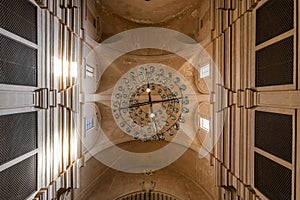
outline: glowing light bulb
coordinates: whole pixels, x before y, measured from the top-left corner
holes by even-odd
[[[152,90],[149,88],[147,88],[146,91],[148,93]]]

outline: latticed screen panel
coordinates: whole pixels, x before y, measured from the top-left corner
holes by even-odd
[[[1,0],[0,3],[0,27],[9,31],[32,42],[37,43],[37,8],[28,0],[20,0],[16,1],[10,0]]]
[[[27,46],[21,43],[11,39],[5,36],[0,34],[0,83],[5,84],[23,85],[30,86],[36,86],[37,68],[37,50]]]
[[[277,163],[255,152],[255,160],[254,181],[255,187],[267,197],[271,200],[291,200],[292,190],[292,171]]]
[[[292,36],[259,50],[256,53],[256,75],[255,77],[256,87],[278,85],[293,84],[294,56],[294,40]]]
[[[37,148],[37,112],[30,112],[28,113],[24,113],[8,115],[0,116],[0,165],[31,151]]]
[[[140,192],[136,192],[129,194],[123,196],[116,199],[117,200],[180,200],[180,199],[172,195],[160,192],[155,191],[155,192],[148,193],[141,191]]]
[[[292,115],[281,114],[275,113],[256,111],[255,114],[255,146],[267,152],[285,160],[291,163],[292,162],[293,130],[293,120]]]
[[[257,10],[256,15],[256,46],[264,42],[285,32],[294,28],[294,0],[274,0],[267,2]]]
[[[1,172],[0,173],[0,200],[23,200],[25,199],[37,190],[37,165],[36,156],[33,156]]]

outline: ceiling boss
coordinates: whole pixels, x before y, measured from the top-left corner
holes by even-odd
[[[187,107],[190,102],[188,96],[184,94],[187,89],[187,85],[184,82],[184,78],[180,76],[177,71],[163,64],[146,64],[134,68],[121,77],[115,86],[112,98],[112,110],[114,119],[120,128],[126,133],[133,136],[134,139],[140,139],[145,142],[150,141],[164,140],[168,137],[175,135],[180,129],[180,124],[186,121],[184,117],[185,114],[189,113],[190,109]]]

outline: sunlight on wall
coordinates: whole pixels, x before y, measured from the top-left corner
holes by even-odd
[[[60,76],[68,77],[69,73],[69,62],[67,60],[63,61],[63,66],[62,64],[62,60],[58,59],[59,58],[54,58],[54,73],[55,77],[62,77]],[[77,78],[78,74],[77,69],[78,71],[78,63],[76,62],[71,62],[70,65],[70,76],[73,78]]]

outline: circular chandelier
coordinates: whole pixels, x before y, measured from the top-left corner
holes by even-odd
[[[190,112],[188,107],[189,101],[188,96],[183,95],[187,88],[186,84],[182,83],[184,78],[179,75],[175,70],[162,64],[145,64],[131,70],[121,77],[114,89],[112,99],[112,105],[113,117],[120,128],[126,133],[134,137],[134,139],[140,139],[145,142],[148,141],[165,140],[167,136],[172,136],[180,130],[180,124],[185,123],[184,115]]]

